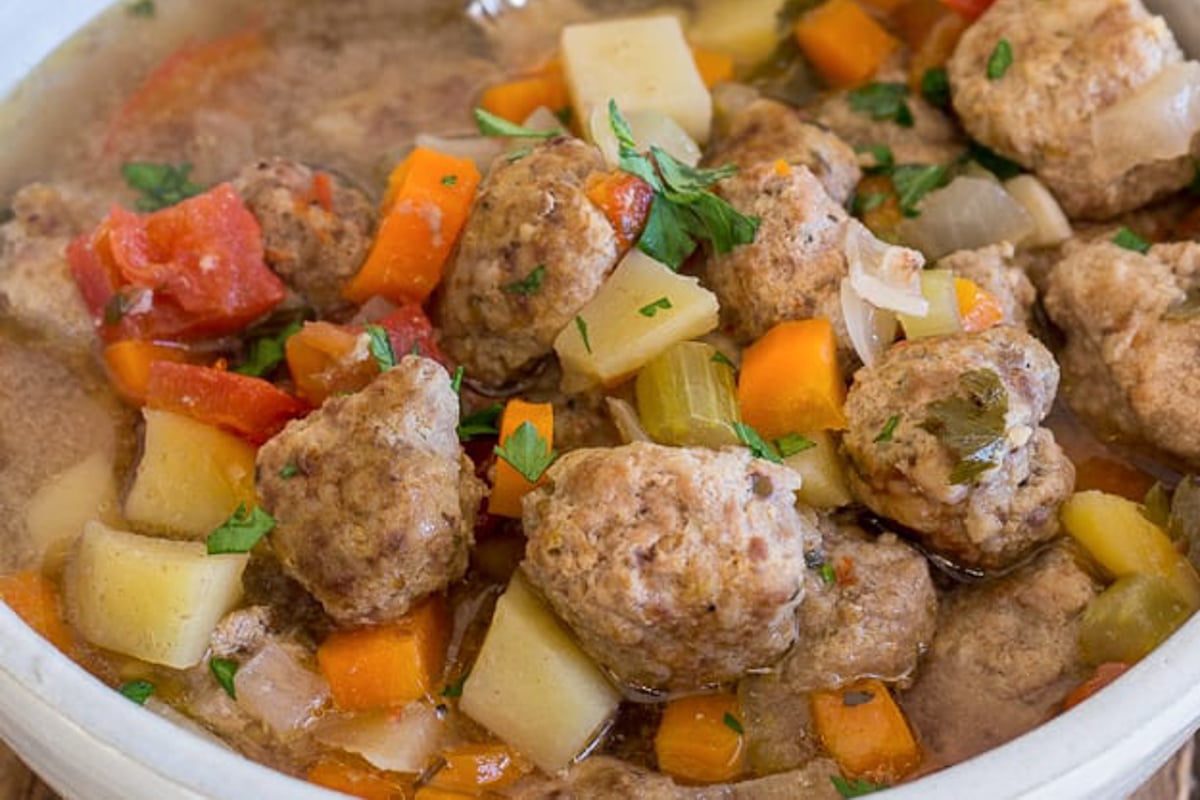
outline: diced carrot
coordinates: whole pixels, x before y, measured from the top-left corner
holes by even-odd
[[[994,0],[942,0],[947,6],[965,16],[968,20],[973,21],[977,19],[993,4]]]
[[[392,775],[383,773],[368,766],[355,764],[331,757],[325,757],[309,768],[306,774],[308,782],[364,800],[404,800],[411,796],[411,783]]]
[[[765,437],[774,439],[796,431],[811,431],[846,428],[844,406],[846,390],[837,359],[836,345],[832,325],[825,319],[785,321],[778,324],[744,351],[737,392],[742,419]]]
[[[711,89],[719,83],[731,81],[734,75],[734,61],[732,57],[726,54],[708,50],[695,45],[691,45],[691,52],[698,71],[707,88]]]
[[[472,793],[455,791],[434,787],[429,785],[425,785],[418,788],[414,796],[414,800],[474,800],[480,796],[476,793]]]
[[[886,13],[893,12],[908,2],[908,0],[863,0],[867,5]]]
[[[1131,668],[1131,664],[1117,662],[1109,662],[1098,665],[1091,676],[1075,688],[1063,701],[1063,711],[1070,709],[1089,698],[1113,682]]]
[[[489,87],[481,94],[480,105],[487,111],[514,123],[521,124],[538,108],[543,107],[558,113],[571,105],[561,65],[554,62],[538,74],[517,79]]]
[[[909,87],[915,93],[920,93],[924,75],[929,69],[944,67],[969,23],[963,15],[953,10],[940,0],[912,0],[897,10],[893,16],[894,27],[913,54],[909,67]]]
[[[298,395],[315,406],[319,406],[330,396],[357,391],[367,385],[379,372],[379,366],[368,350],[361,345],[362,332],[344,326],[322,321],[304,323],[302,329],[288,339],[285,345],[286,361]]]
[[[513,784],[532,769],[532,765],[509,746],[502,744],[466,744],[444,751],[441,755],[446,764],[430,778],[429,785],[437,789],[474,795],[481,791],[503,789]]]
[[[63,619],[59,594],[56,586],[39,572],[29,570],[0,576],[0,600],[7,604],[27,625],[65,654],[74,658],[75,645],[72,633]]]
[[[955,277],[955,289],[959,314],[963,330],[970,333],[986,330],[1002,322],[1004,317],[1004,310],[999,300],[992,294],[983,289],[976,283],[968,279]]]
[[[792,169],[790,164],[784,159],[777,159],[773,165],[775,174],[781,177],[786,177],[792,175]]]
[[[480,179],[479,171],[470,159],[458,158],[418,146],[392,173],[381,215],[382,219],[372,247],[362,268],[343,289],[346,298],[360,304],[377,295],[398,302],[410,300],[421,304],[440,282],[445,264],[464,224]]]
[[[640,236],[644,228],[654,196],[653,188],[642,179],[623,171],[591,174],[587,181],[585,191],[588,198],[605,216],[613,227],[622,250],[627,250]]]
[[[116,390],[129,402],[140,405],[146,401],[151,365],[157,361],[167,361],[179,363],[195,362],[199,358],[182,345],[127,339],[106,346],[103,352],[103,360],[110,380]]]
[[[738,713],[737,698],[733,693],[682,696],[668,702],[664,710],[654,742],[655,752],[659,770],[686,783],[717,783],[735,780],[745,772],[745,744]]]
[[[883,683],[874,679],[867,679],[835,691],[817,691],[809,695],[815,729],[820,741],[849,778],[863,778],[879,783],[895,783],[917,768],[921,760],[921,753],[906,718]]]
[[[833,87],[850,87],[859,85],[870,80],[900,43],[882,27],[853,0],[831,0],[804,14],[796,24],[795,35],[801,49],[824,79]]]
[[[448,642],[449,621],[444,599],[435,594],[421,603],[396,623],[336,632],[329,635],[317,650],[318,667],[329,685],[335,705],[341,710],[354,711],[401,706],[425,696],[434,690],[441,676]]]
[[[536,486],[529,481],[510,464],[499,457],[495,463],[495,481],[489,500],[488,511],[494,515],[520,519],[522,513],[522,498]],[[498,441],[502,446],[523,423],[530,422],[540,437],[546,441],[547,451],[553,449],[553,406],[549,403],[530,403],[515,398],[508,401],[501,416]]]

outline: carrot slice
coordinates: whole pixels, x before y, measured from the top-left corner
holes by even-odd
[[[103,352],[103,359],[108,376],[115,389],[129,402],[139,405],[146,403],[151,365],[158,361],[168,361],[178,363],[194,362],[198,358],[184,347],[176,344],[150,342],[130,339],[120,341],[106,346]]]
[[[520,519],[522,513],[522,498],[537,485],[529,481],[508,462],[498,458],[496,462],[494,486],[489,499],[488,512],[494,515]],[[528,403],[519,399],[511,399],[506,405],[501,417],[498,441],[502,447],[519,427],[526,422],[530,423],[546,444],[547,452],[553,449],[553,405],[548,403]]]
[[[28,570],[7,575],[0,576],[0,600],[7,604],[27,625],[65,654],[73,657],[75,646],[72,633],[63,619],[59,594],[55,585],[39,572]]]
[[[909,774],[920,765],[921,753],[906,718],[883,683],[874,679],[868,679],[834,691],[816,691],[809,696],[816,733],[824,746],[849,778],[865,778],[874,782],[894,783]]]
[[[731,56],[692,45],[690,49],[697,68],[704,83],[711,90],[717,83],[732,81],[734,74],[734,61]]]
[[[983,289],[971,280],[963,278],[955,278],[955,289],[959,314],[962,327],[965,332],[980,332],[1003,322],[1004,310],[1000,302],[995,296]]]
[[[655,739],[655,751],[660,771],[687,783],[715,783],[735,780],[745,772],[745,755],[744,736],[737,716],[738,704],[734,694],[710,694],[683,697],[672,700],[666,705]]]
[[[381,772],[369,767],[353,764],[331,757],[325,757],[309,768],[306,774],[308,782],[364,800],[404,800],[411,795],[411,783]]]
[[[850,87],[862,84],[871,79],[900,43],[883,28],[853,0],[831,0],[801,16],[793,31],[801,49],[824,79],[834,87]]]
[[[521,124],[541,106],[553,112],[561,112],[570,106],[567,85],[559,62],[555,61],[535,75],[521,78],[489,87],[481,95],[480,104],[484,109],[511,122]]]
[[[1130,664],[1119,662],[1107,662],[1097,666],[1091,676],[1070,692],[1063,702],[1063,711],[1069,709],[1083,702],[1113,682],[1131,668]]]
[[[615,231],[621,251],[628,250],[640,236],[645,226],[654,196],[654,191],[650,185],[636,176],[619,170],[607,173],[594,173],[588,177],[585,189],[586,196],[605,216]]]
[[[531,770],[533,766],[509,746],[502,744],[466,744],[446,750],[441,754],[446,764],[430,778],[429,785],[437,789],[474,795],[485,790],[498,790],[510,786]]]

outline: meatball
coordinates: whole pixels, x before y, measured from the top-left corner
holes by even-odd
[[[753,457],[744,449],[716,451],[635,443],[617,448],[576,450],[562,457],[548,472],[549,482],[525,498],[523,520],[528,542],[523,568],[591,656],[629,685],[655,689],[692,689],[738,678],[751,668],[768,666],[780,658],[796,638],[795,610],[803,598],[804,552],[816,543],[816,515],[794,504],[799,478],[791,470]]]
[[[845,404],[849,429],[843,441],[849,461],[848,477],[856,494],[870,509],[913,530],[926,547],[965,567],[997,569],[1011,564],[1058,531],[1057,508],[1073,489],[1074,469],[1049,430],[1038,427],[1051,408],[1059,380],[1058,368],[1046,347],[1021,329],[1001,325],[980,333],[923,339],[892,347],[874,366],[858,371]]]
[[[1003,324],[1027,327],[1036,297],[1036,290],[1022,268],[1014,263],[1014,247],[1007,242],[972,250],[957,251],[939,260],[938,267],[951,270],[958,275],[972,281],[995,297],[1003,308]]]
[[[1067,343],[1061,355],[1067,388],[1064,399],[1075,412],[1105,431],[1144,441],[1193,464],[1200,464],[1200,409],[1195,402],[1200,393],[1200,367],[1194,355],[1200,350],[1200,316],[1196,315],[1195,293],[1200,287],[1200,244],[1191,242],[1155,246],[1144,255],[1105,241],[1068,245],[1064,259],[1049,273],[1045,304],[1049,316],[1065,332]]]
[[[442,589],[464,574],[473,537],[473,524],[483,489],[457,440],[458,401],[445,370],[434,361],[408,355],[357,394],[331,399],[304,420],[294,421],[261,448],[257,460],[260,502],[278,521],[269,538],[285,570],[313,594],[336,622],[344,625],[389,622],[401,617],[422,597]]]
[[[916,684],[899,698],[926,751],[925,768],[934,769],[961,761],[1010,740],[1044,722],[1083,675],[1078,643],[1080,617],[1098,590],[1093,580],[1077,565],[1069,550],[1056,546],[1012,574],[984,584],[956,589],[944,598],[938,620],[938,631]]]
[[[854,150],[834,134],[805,120],[799,112],[781,103],[767,99],[759,99],[732,117],[728,134],[705,155],[705,162],[711,167],[731,163],[742,169],[755,165],[782,160],[794,166],[806,166],[820,182],[832,199],[842,206],[848,201],[861,176]]]
[[[617,235],[603,213],[588,200],[585,188],[588,176],[606,169],[599,150],[573,138],[558,138],[538,146],[524,158],[499,157],[481,187],[462,234],[458,250],[446,273],[437,307],[445,349],[476,380],[495,386],[510,382],[551,352],[555,336],[573,320],[579,309],[591,299],[617,262],[619,251]]]
[[[913,116],[913,126],[903,126],[892,120],[875,120],[869,112],[856,110],[851,104],[848,92],[839,92],[831,95],[814,109],[816,121],[854,147],[863,148],[880,145],[889,147],[897,164],[943,164],[953,162],[965,152],[966,144],[957,127],[951,119],[919,96],[911,94],[904,99]],[[886,78],[902,84],[906,80],[906,76],[898,74]]]
[[[363,193],[327,173],[316,171],[298,162],[277,159],[272,161],[259,161],[244,168],[234,180],[234,186],[262,227],[267,265],[295,291],[301,295],[324,317],[342,317],[352,306],[341,294],[342,287],[359,270],[369,250],[375,219],[372,203]]]
[[[824,562],[834,567],[837,580],[829,585],[810,571],[809,587],[799,611],[800,629],[798,642],[781,666],[786,683],[797,691],[836,687],[864,677],[877,677],[890,681],[904,680],[913,674],[919,657],[934,637],[938,602],[926,560],[915,550],[888,533],[871,542],[861,531],[835,532],[825,537]]]
[[[953,104],[968,132],[985,145],[1031,169],[1044,181],[1071,217],[1108,218],[1184,187],[1192,178],[1191,160],[1186,155],[1172,160],[1147,160],[1119,173],[1109,168],[1093,137],[1093,119],[1097,113],[1128,98],[1167,67],[1184,58],[1164,20],[1150,15],[1140,0],[1075,0],[1069,3],[1048,3],[1043,0],[998,0],[963,36],[947,66],[952,89]],[[1001,39],[1009,40],[1015,60],[1000,79],[989,79],[988,62]]]

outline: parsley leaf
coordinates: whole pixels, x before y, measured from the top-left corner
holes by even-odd
[[[779,453],[771,443],[767,441],[750,425],[740,422],[734,422],[733,426],[740,441],[749,448],[753,456],[775,463],[782,463],[782,459]]]
[[[365,331],[369,337],[369,351],[376,361],[382,373],[396,366],[397,360],[391,341],[385,329],[381,325],[369,324],[365,326]]]
[[[932,402],[926,406],[927,417],[919,426],[939,438],[944,446],[956,456],[957,462],[951,470],[949,480],[952,485],[972,484],[985,472],[998,466],[1003,453],[1006,428],[1005,417],[1008,410],[1008,394],[998,375],[990,369],[977,369],[959,375],[959,382],[964,394]]]
[[[894,166],[895,160],[893,152],[889,146],[882,144],[876,144],[854,148],[858,155],[871,155],[874,161],[873,166],[863,166],[864,170],[869,173],[876,173],[888,171]]]
[[[887,789],[887,784],[876,784],[862,778],[847,780],[839,776],[831,776],[830,780],[838,793],[844,798],[855,798]]]
[[[1007,39],[1003,38],[998,41],[987,62],[986,72],[988,80],[993,81],[1001,79],[1006,73],[1012,64],[1014,59],[1013,48]]]
[[[143,195],[136,200],[136,208],[143,212],[153,212],[176,204],[187,198],[200,194],[204,191],[202,187],[192,182],[189,178],[192,165],[186,162],[176,165],[145,162],[129,162],[121,166],[121,174],[129,186]]]
[[[580,335],[586,351],[589,355],[592,354],[592,350],[589,339],[587,322],[582,317],[577,315],[575,318],[575,325]]]
[[[207,555],[250,552],[259,541],[276,526],[276,521],[268,512],[257,506],[248,511],[243,502],[226,521],[212,531],[207,538]]]
[[[857,112],[868,114],[872,119],[879,121],[889,120],[904,128],[911,128],[915,124],[912,112],[907,103],[908,89],[904,83],[894,83],[874,82],[849,92],[847,96],[850,107]]]
[[[251,343],[249,353],[245,361],[231,370],[236,373],[255,377],[260,377],[268,374],[284,361],[286,340],[301,330],[302,326],[300,322],[294,321],[277,334],[258,338]]]
[[[951,93],[947,70],[943,67],[929,68],[924,72],[921,82],[921,94],[931,105],[942,110],[948,110],[951,106]]]
[[[236,699],[236,690],[234,682],[234,678],[239,668],[239,664],[231,659],[219,658],[211,658],[209,662],[210,671],[218,683],[226,692],[230,698]]]
[[[125,697],[139,705],[144,705],[155,690],[154,684],[146,680],[133,680],[123,684],[118,688],[118,692]]]
[[[479,130],[484,136],[497,137],[547,139],[562,135],[564,131],[560,129],[542,130],[532,130],[508,121],[481,108],[477,107],[473,111],[473,115]]]
[[[494,436],[499,434],[497,423],[504,406],[498,402],[466,416],[460,422],[457,429],[459,439],[465,442],[477,437]]]
[[[288,462],[280,468],[278,474],[280,479],[285,480],[289,480],[297,476],[300,471],[298,465],[294,462]]]
[[[873,192],[865,194],[856,193],[853,200],[852,209],[853,213],[858,216],[871,212],[883,205],[891,195],[883,192]]]
[[[465,374],[465,367],[460,365],[456,368],[451,380],[451,386],[452,390],[456,395],[460,395],[463,378]]]
[[[441,694],[443,697],[454,698],[461,697],[465,682],[469,676],[469,671],[458,678],[455,682],[448,684],[442,689]]]
[[[722,364],[732,369],[736,370],[736,365],[723,353],[717,350],[710,359],[712,363]]]
[[[968,157],[992,173],[1003,182],[1021,174],[1023,170],[1021,165],[995,152],[981,144],[972,140],[968,147]]]
[[[818,572],[823,582],[828,585],[836,584],[836,572],[832,566],[827,563],[823,563],[819,568]]]
[[[899,165],[892,172],[892,180],[896,190],[902,212],[909,217],[920,216],[916,206],[927,193],[944,185],[947,180],[947,168],[942,165]]]
[[[538,264],[526,277],[501,285],[502,290],[507,293],[522,295],[531,295],[540,290],[544,280],[547,268],[545,264]]]
[[[725,712],[723,716],[723,723],[727,727],[740,736],[745,734],[743,726],[736,716],[729,712]]]
[[[545,471],[557,458],[558,454],[553,450],[531,422],[525,421],[500,444],[494,447],[494,454],[506,462],[531,483],[536,483]]]
[[[444,176],[440,180],[441,184],[448,187],[452,187],[456,185],[458,180],[458,176],[454,174],[449,174]]]
[[[509,152],[506,156],[507,163],[514,163],[524,158],[532,153],[532,148],[526,147],[522,147]]]
[[[1142,254],[1146,254],[1151,247],[1150,243],[1135,233],[1127,227],[1122,227],[1111,240],[1115,244],[1125,249]]]
[[[892,415],[886,422],[880,432],[873,440],[874,443],[888,443],[892,441],[894,433],[899,423],[900,419],[900,415]]]
[[[796,433],[789,433],[775,441],[775,445],[778,451],[783,458],[787,458],[798,453],[800,453],[816,447],[816,443],[806,437]]]
[[[664,296],[638,309],[639,313],[643,316],[650,318],[654,318],[659,310],[668,310],[673,307],[669,298]]]
[[[127,5],[126,9],[129,15],[146,18],[151,18],[155,16],[156,9],[154,0],[138,0]]]

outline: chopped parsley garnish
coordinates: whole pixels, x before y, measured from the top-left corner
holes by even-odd
[[[783,458],[787,458],[791,456],[808,450],[816,447],[816,443],[806,437],[796,433],[789,433],[775,441],[775,445],[778,451]]]
[[[558,455],[538,432],[535,426],[530,421],[525,421],[501,443],[493,448],[495,455],[506,462],[531,483],[536,483],[545,471],[556,459]]]
[[[920,216],[916,206],[926,194],[944,185],[947,180],[947,168],[942,165],[899,165],[892,170],[891,177],[896,190],[902,212],[909,217]]]
[[[736,370],[736,365],[723,353],[718,351],[713,354],[710,360],[714,363],[726,365],[731,369]]]
[[[442,177],[440,181],[443,186],[452,187],[456,185],[458,180],[458,176],[454,174],[449,174]]]
[[[986,72],[988,80],[995,81],[1001,79],[1012,65],[1014,58],[1013,50],[1010,42],[1003,38],[998,41],[987,62]]]
[[[146,680],[133,680],[123,684],[118,688],[118,692],[125,697],[139,705],[144,705],[151,695],[155,692],[155,688],[154,684]]]
[[[278,473],[280,479],[285,480],[289,480],[297,476],[300,471],[298,465],[294,462],[286,462],[280,469]]]
[[[369,339],[369,351],[376,361],[382,373],[396,366],[397,360],[391,341],[385,329],[379,325],[369,324],[364,327]],[[419,355],[416,351],[418,345],[414,344],[414,355]]]
[[[643,316],[650,318],[654,318],[659,310],[668,310],[673,307],[669,298],[664,296],[638,309],[639,313]]]
[[[947,70],[943,67],[929,68],[924,72],[921,82],[921,95],[932,105],[943,110],[948,110],[951,105],[951,98],[950,87]]]
[[[1135,233],[1127,227],[1122,227],[1111,240],[1115,244],[1125,249],[1142,254],[1146,254],[1151,247],[1150,243]]]
[[[243,502],[226,521],[212,531],[207,538],[207,555],[250,552],[261,539],[275,527],[277,521],[267,512],[258,506],[248,510]]]
[[[975,141],[971,141],[968,147],[967,156],[989,171],[1003,182],[1019,175],[1024,171],[1021,165],[995,152],[983,145]]]
[[[848,780],[840,776],[831,776],[830,780],[836,790],[842,798],[855,798],[881,791],[890,787],[886,784],[877,784],[862,778]]]
[[[139,17],[148,18],[154,17],[156,9],[154,0],[138,0],[135,2],[131,3],[126,6],[126,10],[130,15]]]
[[[892,415],[886,422],[880,432],[873,440],[874,443],[888,443],[892,441],[894,433],[899,423],[900,419],[900,415]]]
[[[586,321],[580,316],[575,316],[575,324],[584,345],[586,351],[589,355],[592,354],[592,350],[589,339],[588,328]]]
[[[210,671],[218,683],[232,699],[236,699],[236,690],[234,682],[234,678],[239,668],[239,664],[231,659],[219,658],[211,658],[209,662]]]
[[[532,148],[528,147],[522,147],[509,152],[506,156],[507,162],[511,164],[524,158],[532,153]]]
[[[723,723],[731,730],[740,736],[745,734],[743,726],[736,716],[729,712],[725,712],[723,716]]]
[[[502,285],[502,290],[507,293],[522,295],[531,295],[540,290],[544,280],[547,268],[545,264],[538,264],[526,277]]]
[[[990,369],[979,369],[966,372],[958,377],[963,394],[932,402],[926,406],[927,417],[919,426],[937,438],[958,458],[949,475],[951,485],[972,484],[985,472],[998,466],[1003,453],[1006,428],[1005,419],[1008,409],[1008,394],[998,375]]]
[[[573,118],[574,113],[572,107],[566,106],[557,110],[553,111],[554,116],[565,126],[569,126]]]
[[[887,171],[893,167],[895,163],[893,151],[887,145],[879,144],[875,144],[856,148],[856,153],[860,155],[869,155],[874,159],[874,164],[870,166],[865,166],[864,170],[870,173]]]
[[[532,130],[508,121],[481,108],[477,107],[473,110],[473,115],[479,130],[484,136],[495,137],[548,139],[564,134],[561,129],[541,130]]]
[[[189,175],[193,165],[186,162],[176,165],[145,162],[128,162],[121,167],[122,175],[129,186],[143,195],[136,200],[136,208],[143,212],[153,212],[173,205],[203,192],[203,188],[190,180]]]
[[[843,705],[850,707],[862,705],[871,702],[875,696],[872,692],[866,691],[845,691],[842,696]]]
[[[447,685],[442,689],[441,693],[442,697],[455,698],[461,697],[465,682],[469,675],[469,672],[464,674],[456,681]]]
[[[819,567],[818,572],[823,582],[828,585],[832,585],[836,583],[836,571],[829,563],[824,563]]]
[[[852,209],[855,215],[860,216],[875,210],[883,205],[891,195],[883,192],[873,192],[865,194],[856,193],[854,197]]]
[[[457,429],[459,439],[465,442],[477,437],[494,436],[498,435],[498,419],[503,410],[503,404],[495,403],[466,416],[460,422]]]
[[[739,440],[750,449],[753,456],[775,463],[782,463],[782,458],[774,446],[763,438],[752,426],[741,422],[734,422],[733,426]]]
[[[302,324],[298,321],[294,321],[278,333],[258,338],[251,343],[248,356],[244,362],[232,369],[233,372],[254,377],[260,377],[268,374],[284,361],[286,355],[285,350],[286,341],[301,330]]]
[[[129,298],[120,292],[118,292],[112,295],[104,307],[103,314],[103,323],[108,326],[117,325],[123,318],[129,309],[130,305]]]
[[[855,111],[867,114],[873,119],[879,121],[889,120],[904,128],[911,128],[915,124],[912,112],[907,102],[908,88],[904,83],[894,83],[874,82],[849,92],[847,96],[850,107]]]
[[[461,365],[456,368],[451,380],[451,387],[453,392],[457,395],[461,394],[462,381],[465,374],[465,368]]]

